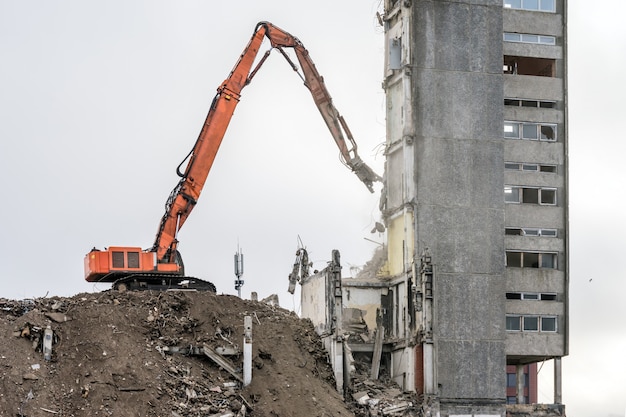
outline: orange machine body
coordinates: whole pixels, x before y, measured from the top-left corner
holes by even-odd
[[[156,263],[156,252],[147,252],[138,247],[110,247],[104,250],[100,250],[94,249],[87,254],[84,259],[85,267],[85,280],[89,282],[110,282],[114,280],[116,276],[127,276],[133,274],[149,274],[153,273],[162,274],[182,275],[182,270],[181,266],[175,263]]]

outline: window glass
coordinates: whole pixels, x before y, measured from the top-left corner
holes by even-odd
[[[525,252],[524,254],[523,252],[523,267],[528,268],[539,268],[539,255],[540,254],[536,253]]]
[[[535,10],[539,10],[539,0],[523,0],[523,7],[524,9]]]
[[[514,373],[507,373],[507,387],[516,387],[516,374]]]
[[[555,108],[556,106],[556,102],[552,101],[540,101],[539,103],[539,107],[544,108]]]
[[[519,170],[520,164],[518,163],[505,162],[505,169],[510,170]]]
[[[523,319],[523,330],[526,331],[537,331],[539,330],[538,323],[538,317],[536,316],[525,316]]]
[[[521,330],[520,323],[520,316],[507,316],[506,319],[506,330],[514,331],[518,331]]]
[[[557,230],[555,229],[542,229],[541,232],[541,236],[548,237],[556,237],[557,235]]]
[[[553,0],[541,0],[541,8],[539,8],[543,11],[547,11],[554,12],[555,10],[555,1]]]
[[[523,124],[523,136],[521,136],[525,139],[537,140],[538,138],[537,125],[533,124]]]
[[[556,301],[557,295],[558,294],[552,293],[542,293],[541,296],[541,300],[546,301]]]
[[[523,203],[532,204],[538,204],[539,202],[539,189],[531,188],[524,188],[523,191],[522,197],[522,201]]]
[[[514,106],[518,106],[520,105],[520,101],[519,99],[515,99],[505,98],[504,101],[504,105]]]
[[[504,135],[506,138],[510,138],[519,139],[519,123],[515,123],[505,122],[504,125]]]
[[[554,125],[541,125],[540,132],[541,130],[541,140],[553,141],[556,140],[556,126]]]
[[[539,38],[539,42],[542,44],[551,45],[555,45],[556,43],[556,38],[552,36],[540,36]]]
[[[506,254],[506,265],[509,267],[521,267],[521,261],[522,257],[521,252],[513,252],[507,251]]]
[[[555,205],[556,203],[556,190],[552,189],[542,189],[541,192],[541,204],[548,205]]]
[[[505,198],[505,202],[512,203],[519,203],[520,199],[519,197],[520,193],[519,192],[519,188],[507,186],[504,191]]]
[[[516,33],[504,33],[504,41],[519,42],[521,38],[521,35]]]
[[[538,101],[536,100],[522,100],[521,102],[521,106],[524,107],[530,107],[537,108],[538,106]]]
[[[539,43],[539,37],[538,35],[526,34],[522,34],[521,37],[522,42],[529,43]]]
[[[521,0],[504,0],[504,7],[507,8],[516,8],[518,9],[522,7],[521,4]]]
[[[536,171],[538,170],[538,166],[535,164],[523,164],[522,169],[522,170],[527,171]]]
[[[505,228],[505,235],[513,235],[518,236],[523,235],[522,230],[519,228]]]
[[[542,317],[541,320],[541,330],[544,332],[556,332],[556,317]]]
[[[525,300],[538,300],[539,298],[539,294],[535,293],[523,293],[523,297],[521,297]]]
[[[521,293],[509,292],[507,292],[506,295],[506,299],[515,300],[521,300]]]
[[[528,228],[524,228],[523,231],[525,236],[539,236],[539,229]]]
[[[544,268],[555,269],[556,267],[556,254],[548,253],[543,253],[541,259],[541,267]]]
[[[556,170],[556,165],[540,165],[540,170],[541,172],[556,173],[557,169]]]

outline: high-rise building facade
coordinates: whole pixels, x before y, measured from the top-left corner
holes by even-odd
[[[517,367],[517,404],[529,401],[523,390],[525,365],[554,359],[554,403],[561,403],[561,358],[567,354],[568,229],[567,222],[567,131],[566,0],[385,0],[384,16],[386,51],[384,82],[387,108],[386,172],[381,207],[387,228],[386,263],[381,272],[391,283],[398,282],[396,321],[406,327],[405,342],[390,354],[392,363],[404,363],[404,387],[422,393],[430,407],[442,416],[504,416],[511,395],[507,394],[507,365]]]

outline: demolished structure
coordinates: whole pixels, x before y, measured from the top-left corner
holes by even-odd
[[[331,354],[337,379],[350,384],[350,360],[360,352],[370,356],[372,377],[376,377],[381,364],[402,389],[419,394],[423,415],[446,416],[564,415],[561,397],[561,358],[568,354],[568,249],[566,0],[500,0],[447,2],[386,0],[383,17],[386,52],[384,86],[387,104],[387,131],[385,177],[381,203],[385,242],[379,258],[355,278],[341,278],[339,255],[334,253],[327,269],[302,279],[302,315],[311,319]],[[554,403],[546,407],[527,405],[524,366],[548,360],[553,360]],[[507,396],[507,366],[513,369],[514,396]]]

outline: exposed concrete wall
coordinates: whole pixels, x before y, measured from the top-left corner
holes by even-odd
[[[415,145],[416,225],[416,245],[419,250],[429,247],[435,266],[434,291],[434,341],[436,361],[435,376],[444,415],[453,414],[461,399],[464,404],[489,404],[480,412],[501,414],[504,401],[505,333],[504,329],[505,299],[503,253],[504,243],[503,162],[505,153],[502,138],[503,105],[502,55],[502,1],[458,1],[452,2],[414,1],[412,8],[411,40],[414,57],[411,68],[413,120]]]
[[[325,272],[323,271],[306,278],[301,284],[301,317],[310,319],[315,327],[317,333],[320,334],[330,330],[331,323],[327,315],[328,310],[327,303],[331,301],[327,299],[327,286]]]

